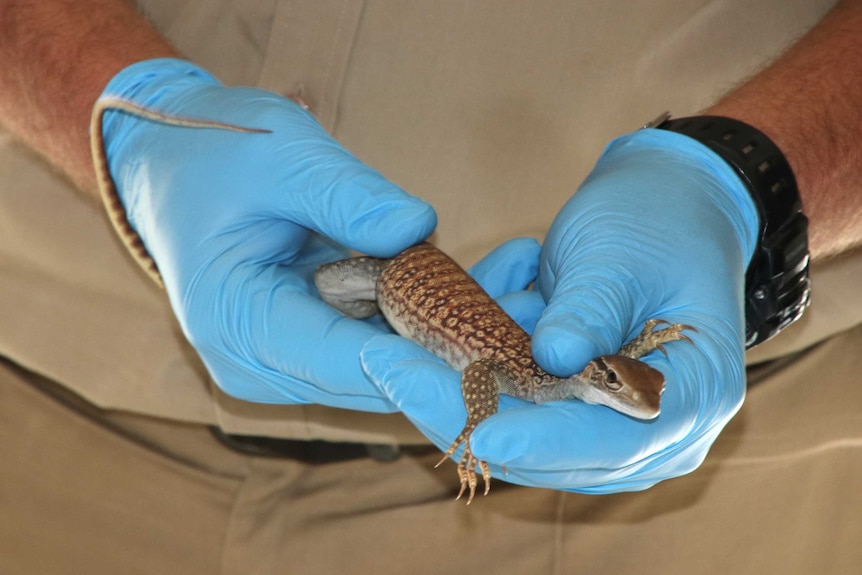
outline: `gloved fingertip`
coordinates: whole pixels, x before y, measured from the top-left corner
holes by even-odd
[[[477,458],[502,466],[509,465],[517,461],[525,453],[529,452],[529,441],[523,433],[509,433],[513,429],[507,425],[494,425],[494,420],[488,420],[478,427],[471,436],[470,441],[471,450]]]
[[[523,329],[530,335],[534,332],[537,322],[545,308],[545,304],[544,300],[540,294],[534,291],[515,291],[501,296],[495,300],[505,312]]]
[[[394,371],[403,368],[404,364],[414,361],[428,361],[438,364],[441,360],[420,346],[400,336],[393,334],[380,334],[372,337],[363,345],[360,351],[360,364],[364,373],[383,391],[389,395],[389,388],[397,377],[391,377]]]
[[[509,240],[498,246],[467,271],[492,297],[497,297],[510,291],[526,289],[537,277],[541,246],[535,238],[523,237]]]
[[[365,342],[360,351],[360,363],[364,373],[377,382],[389,371],[398,360],[398,354],[392,352],[401,345],[400,338],[392,334],[380,334],[372,337]]]
[[[531,262],[531,266],[537,268],[541,250],[541,246],[536,239],[529,237],[518,237],[506,241],[502,243],[489,252],[483,259],[470,269],[472,271],[479,271],[486,267],[493,268],[503,265],[525,261]]]
[[[437,214],[433,207],[425,201],[402,192],[402,196],[390,201],[381,203],[357,217],[350,225],[350,236],[345,243],[357,251],[377,257],[391,257],[411,246],[427,238],[437,226]]]
[[[556,375],[564,377],[580,371],[591,359],[606,352],[608,345],[599,335],[596,330],[587,329],[577,318],[554,315],[540,318],[533,333],[532,340],[532,351],[534,358],[543,368]]]

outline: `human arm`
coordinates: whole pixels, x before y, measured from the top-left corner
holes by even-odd
[[[791,165],[797,180],[805,212],[809,220],[809,247],[813,260],[830,257],[862,245],[862,139],[858,138],[862,130],[862,4],[857,0],[841,0],[822,21],[769,66],[706,110],[705,114],[731,117],[755,126],[769,136],[781,149]]]
[[[109,80],[122,69],[137,61],[179,55],[126,0],[0,0],[0,123],[42,155],[53,165],[72,179],[79,188],[95,198],[97,193],[88,131],[93,104]]]

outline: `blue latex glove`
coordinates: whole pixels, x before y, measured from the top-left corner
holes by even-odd
[[[164,125],[119,112],[107,112],[103,130],[110,167],[129,220],[159,267],[170,301],[183,330],[219,386],[232,395],[247,400],[272,403],[316,403],[368,411],[392,411],[395,407],[362,373],[358,353],[368,339],[384,330],[370,323],[346,319],[316,298],[311,277],[318,264],[349,256],[345,247],[377,256],[390,256],[430,235],[437,221],[432,207],[412,197],[357,160],[326,134],[313,116],[288,99],[258,89],[225,87],[203,70],[181,60],[163,59],[142,62],[125,69],[110,82],[103,95],[120,97],[165,114],[271,130],[271,134],[251,134]]]
[[[500,413],[478,426],[470,441],[475,456],[490,463],[494,475],[519,484],[596,493],[646,489],[659,481],[690,472],[700,464],[719,432],[740,407],[744,396],[744,271],[755,247],[758,222],[755,207],[741,182],[728,165],[702,145],[682,135],[658,130],[641,130],[612,142],[585,183],[558,215],[543,246],[538,278],[540,294],[519,292],[500,299],[502,305],[529,331],[535,325],[532,353],[542,367],[560,376],[580,371],[590,358],[617,350],[623,342],[637,334],[648,318],[659,318],[696,326],[698,333],[690,334],[696,346],[681,341],[665,345],[669,358],[656,351],[644,360],[667,375],[660,417],[650,422],[637,421],[606,408],[573,401],[536,405],[504,396]],[[364,369],[420,429],[441,448],[447,447],[464,424],[465,414],[460,398],[459,375],[413,344],[389,335],[371,339],[362,352]]]

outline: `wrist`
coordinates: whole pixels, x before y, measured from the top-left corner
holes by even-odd
[[[112,0],[43,0],[39,2],[12,1],[0,3],[0,18],[4,31],[0,36],[0,52],[3,62],[0,71],[0,122],[74,180],[83,191],[95,192],[96,186],[91,164],[87,129],[93,102],[113,74],[135,60],[173,54],[173,50],[129,3]]]
[[[163,96],[165,90],[178,89],[186,86],[199,85],[220,85],[219,81],[210,73],[189,61],[176,58],[167,57],[150,59],[136,62],[124,68],[111,78],[105,86],[102,95],[130,99],[139,98],[145,101],[135,101],[137,105],[146,106]]]
[[[808,273],[809,258],[807,228],[809,223],[803,213],[795,176],[781,150],[763,133],[754,127],[734,119],[720,116],[699,116],[672,120],[668,113],[646,126],[682,134],[709,148],[732,168],[745,187],[757,211],[759,226],[756,247],[747,267],[745,287],[746,311],[746,347],[752,347],[767,340],[798,319],[808,305],[810,288]]]

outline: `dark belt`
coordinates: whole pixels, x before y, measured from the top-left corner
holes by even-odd
[[[347,442],[333,442],[318,440],[297,440],[255,436],[229,434],[217,427],[210,426],[211,432],[220,442],[232,450],[247,455],[266,457],[287,458],[310,464],[327,464],[367,458],[380,462],[394,462],[404,455],[419,456],[425,455],[439,451],[434,446],[428,445],[414,446],[410,445],[374,444]]]

